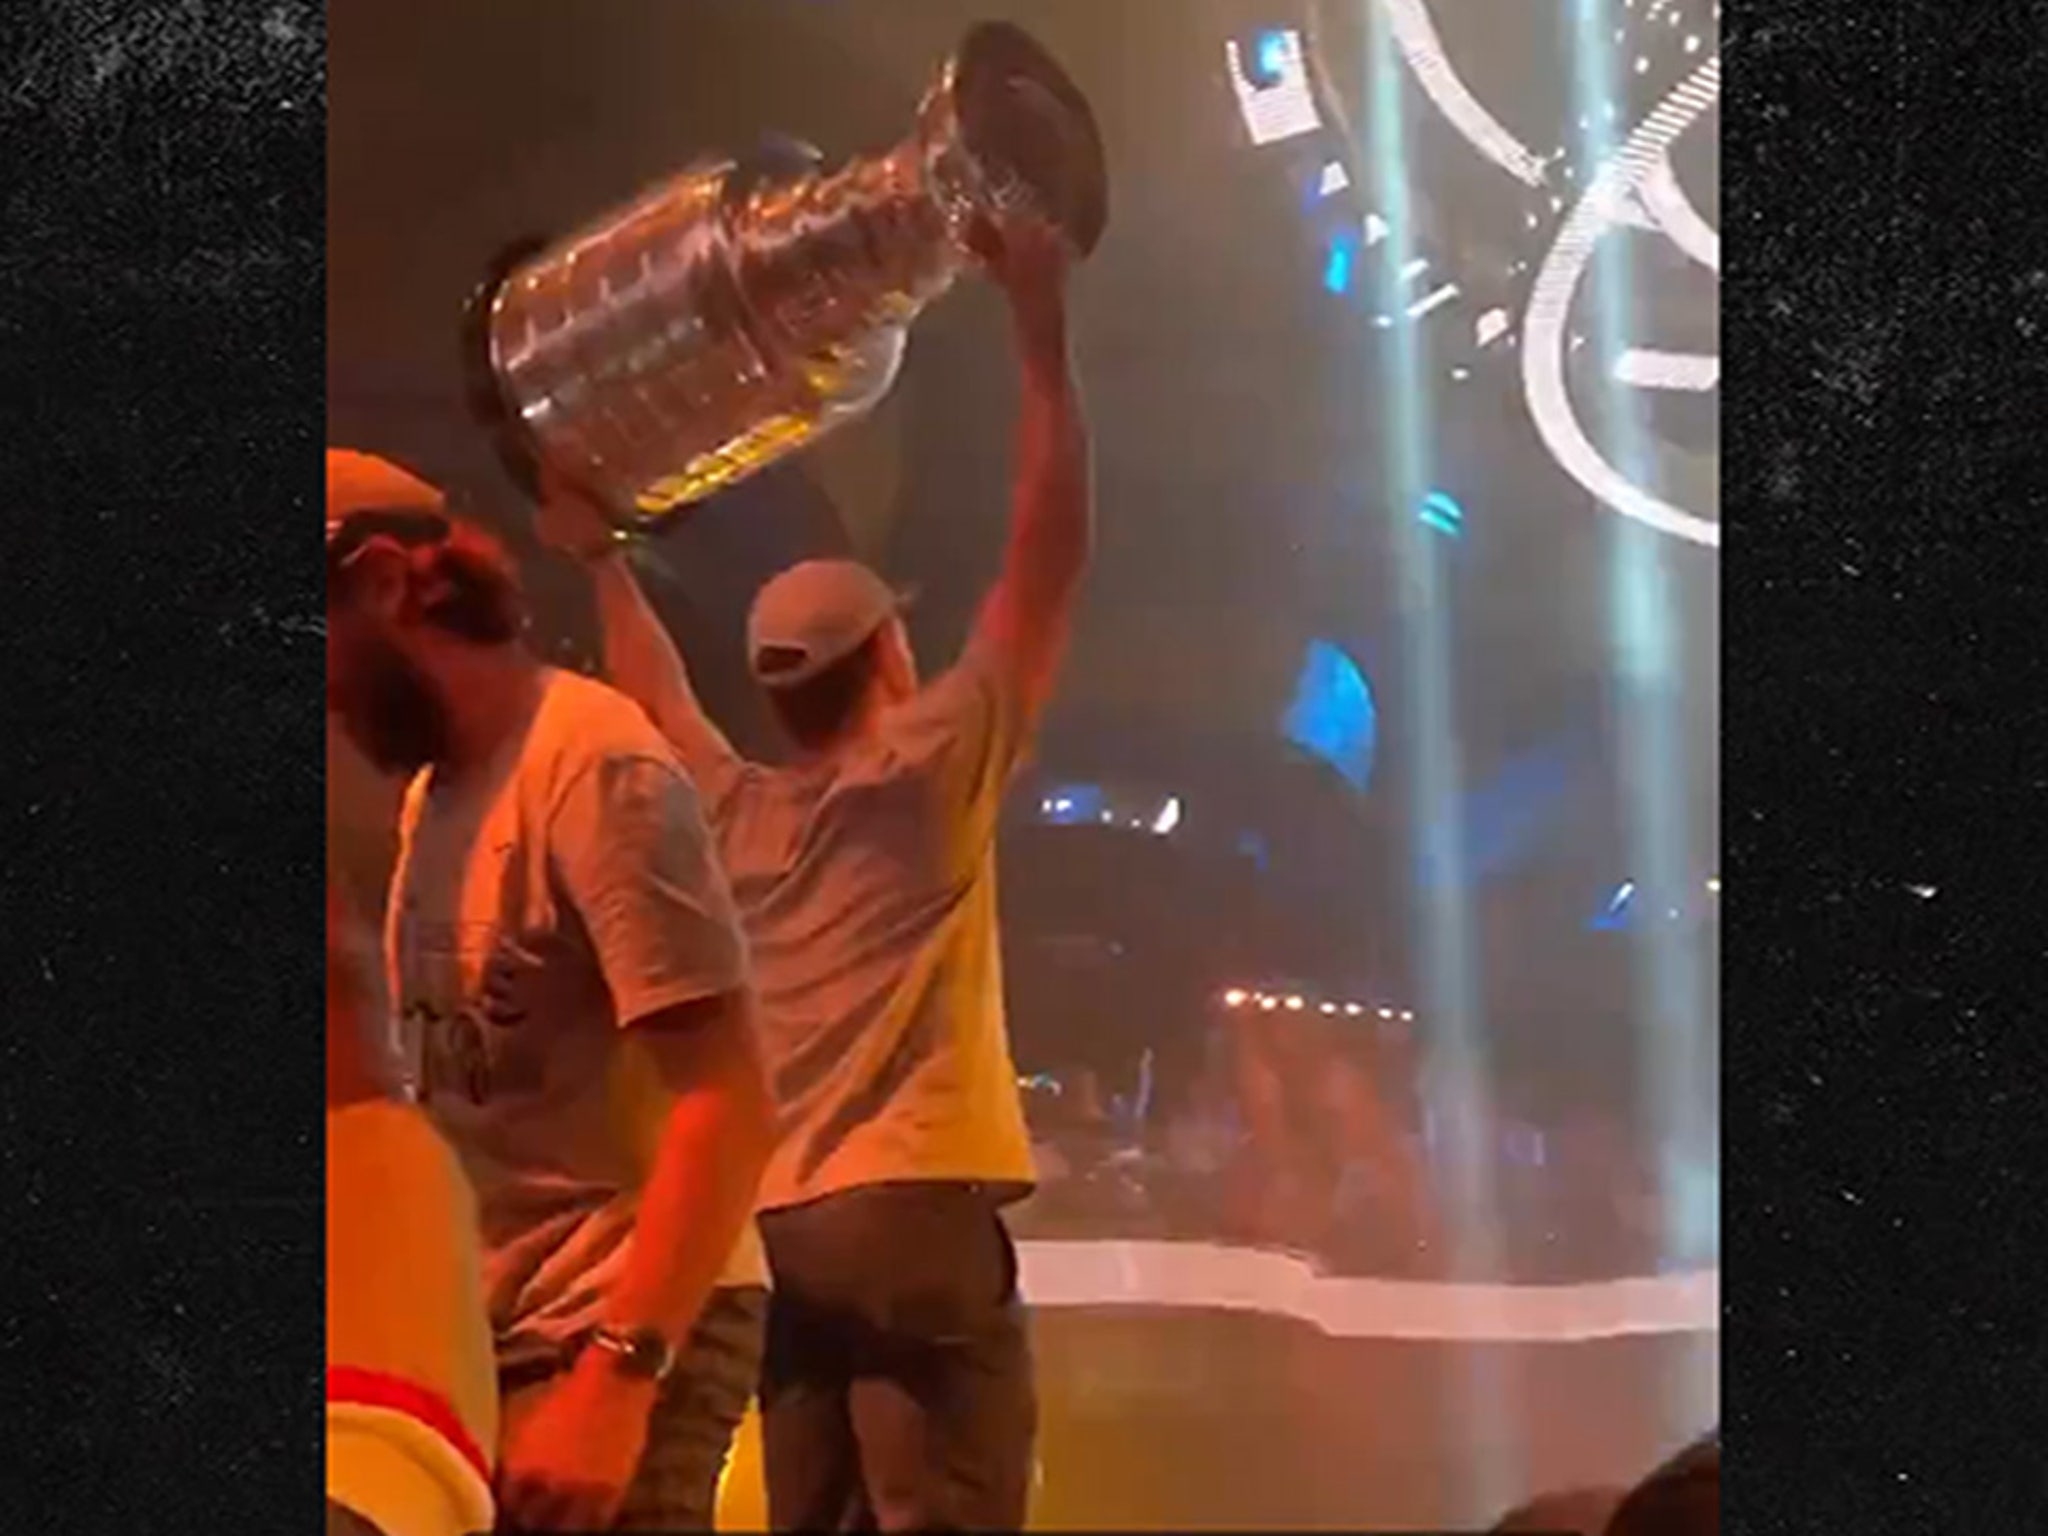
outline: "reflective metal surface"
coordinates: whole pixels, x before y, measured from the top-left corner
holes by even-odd
[[[812,150],[697,164],[564,240],[509,254],[472,301],[467,341],[473,398],[515,476],[530,485],[543,458],[580,477],[602,498],[623,530],[658,528],[692,503],[755,473],[868,410],[888,392],[901,362],[908,324],[973,261],[968,233],[984,220],[998,232],[1018,215],[1049,217],[1083,256],[1096,246],[1106,221],[1106,179],[1099,136],[1088,105],[1049,56],[1016,27],[989,23],[974,29],[925,94],[914,132],[894,149],[825,170]]]

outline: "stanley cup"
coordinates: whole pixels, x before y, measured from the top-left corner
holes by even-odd
[[[975,27],[925,95],[913,134],[891,151],[826,171],[810,150],[695,165],[561,242],[531,242],[503,256],[470,303],[464,341],[472,400],[515,478],[533,491],[541,461],[559,466],[597,495],[623,532],[663,527],[690,505],[767,467],[869,409],[892,387],[911,320],[974,262],[969,232],[1029,216],[1053,221],[1079,256],[1092,252],[1106,224],[1107,185],[1100,139],[1089,106],[1053,60],[1018,28],[993,23]]]

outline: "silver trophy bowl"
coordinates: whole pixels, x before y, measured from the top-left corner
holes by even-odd
[[[815,151],[787,145],[752,159],[699,162],[561,241],[530,240],[504,253],[468,304],[463,341],[471,400],[514,478],[533,495],[545,462],[596,495],[622,533],[644,533],[669,525],[689,506],[768,467],[872,408],[894,383],[911,320],[974,262],[976,232],[995,238],[1017,218],[1049,219],[1081,257],[1093,252],[1107,223],[1107,183],[1100,137],[1089,106],[1048,53],[1016,27],[993,22],[974,28],[924,96],[914,132],[893,150],[826,170]]]

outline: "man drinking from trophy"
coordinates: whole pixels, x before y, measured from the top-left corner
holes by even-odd
[[[329,452],[327,615],[329,706],[357,745],[384,771],[410,776],[387,918],[387,955],[418,1101],[458,1153],[476,1191],[503,1425],[497,1463],[499,1517],[522,1530],[710,1529],[718,1474],[757,1377],[763,1305],[751,1219],[772,1122],[751,1022],[744,947],[691,784],[671,749],[632,702],[598,683],[542,665],[524,644],[525,608],[505,554],[482,532],[449,516],[438,490],[368,455]]]
[[[749,664],[795,754],[786,767],[743,761],[699,706],[680,655],[636,584],[600,504],[557,474],[548,481],[540,528],[551,544],[587,559],[596,586],[607,672],[672,742],[699,788],[753,954],[762,1038],[777,1108],[775,1144],[761,1184],[761,1224],[773,1280],[762,1403],[770,1520],[777,1529],[1020,1529],[1032,1478],[1037,1408],[1014,1249],[1001,1214],[1035,1179],[1003,1014],[993,852],[1001,799],[1052,695],[1092,537],[1085,427],[1069,358],[1066,298],[1070,250],[1052,226],[1027,216],[977,230],[974,251],[1007,296],[1022,382],[1010,531],[1002,571],[954,668],[921,687],[897,598],[874,572],[845,560],[801,563],[771,580],[754,599],[748,626]]]

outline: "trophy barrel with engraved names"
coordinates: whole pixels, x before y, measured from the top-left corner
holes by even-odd
[[[914,132],[892,150],[826,170],[815,151],[799,147],[692,166],[562,241],[531,241],[504,253],[468,305],[464,341],[471,399],[514,477],[533,493],[542,461],[559,467],[599,497],[622,533],[665,527],[691,505],[775,463],[874,406],[894,383],[911,320],[974,262],[969,232],[1027,216],[1053,221],[1079,256],[1093,252],[1107,221],[1107,180],[1099,134],[1089,105],[1043,48],[1013,25],[976,26],[924,95]]]

